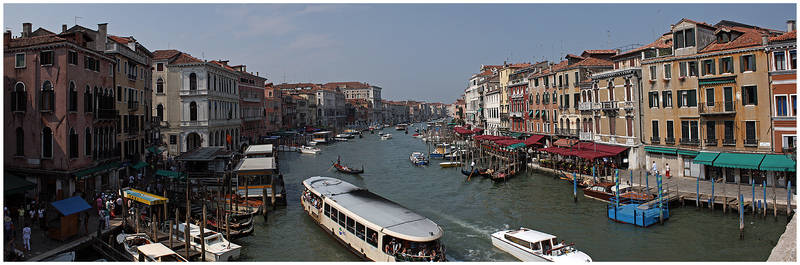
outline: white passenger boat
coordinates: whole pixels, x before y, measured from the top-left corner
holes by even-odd
[[[189,261],[161,243],[155,243],[151,244],[143,245],[137,248],[137,255],[134,261],[143,262],[187,262]]]
[[[334,137],[339,138],[350,139],[355,138],[355,135],[354,135],[347,133],[341,133],[343,134],[338,134]]]
[[[303,181],[304,190],[301,197],[301,203],[303,208],[316,224],[340,243],[362,259],[382,262],[393,261],[445,261],[445,249],[440,240],[443,234],[442,228],[432,221],[398,204],[364,189],[335,178],[316,176]]]
[[[384,134],[381,136],[381,140],[385,140],[392,139],[392,134]]]
[[[569,263],[584,262],[591,262],[592,260],[588,255],[574,248],[572,243],[566,245],[562,242],[558,242],[556,236],[525,228],[521,228],[516,230],[507,230],[496,232],[491,235],[492,244],[496,247],[506,252],[523,261],[544,261]]]
[[[241,248],[242,247],[225,239],[223,235],[208,228],[204,229],[202,237],[200,234],[200,227],[191,223],[189,226],[189,234],[191,238],[190,245],[193,250],[200,252],[201,250],[201,240],[205,240],[206,261],[230,261],[239,259]],[[178,224],[176,229],[179,235],[183,235],[185,227],[185,223]],[[184,242],[184,236],[177,236],[177,241]]]
[[[297,152],[299,151],[298,147],[285,145],[279,145],[277,149],[278,151],[287,152]]]
[[[137,248],[140,246],[154,243],[147,234],[143,233],[129,234],[121,233],[116,236],[117,242],[128,255],[130,255],[130,259],[137,260],[138,254]]]
[[[300,150],[302,152],[300,153],[309,154],[316,154],[322,151],[321,150],[321,149],[313,147],[307,146],[302,146]]]
[[[339,137],[335,137],[334,140],[342,142],[344,142],[348,141],[348,138]]]

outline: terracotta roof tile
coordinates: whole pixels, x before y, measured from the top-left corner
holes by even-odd
[[[719,43],[715,40],[698,52],[702,53],[725,50],[741,48],[755,46],[763,44],[761,38],[762,34],[768,34],[768,30],[740,27],[733,27],[721,26],[724,28],[734,31],[742,32],[743,34],[736,38],[726,43]]]
[[[172,62],[170,63],[177,64],[181,64],[198,63],[202,63],[203,61],[194,57],[191,56],[185,53],[180,53],[180,55]]]
[[[612,66],[614,62],[607,60],[599,59],[597,58],[589,57],[579,62],[569,66],[570,68],[574,67],[583,66]]]
[[[120,37],[112,35],[108,35],[108,38],[118,43],[123,44],[127,44],[131,42],[132,41],[130,38]]]
[[[607,49],[602,49],[598,50],[585,50],[581,55],[582,57],[586,57],[587,55],[594,54],[610,54],[615,55],[617,54],[617,50]]]
[[[621,53],[611,57],[613,59],[624,57],[632,54],[633,53],[640,52],[646,49],[653,48],[670,48],[671,46],[672,37],[671,33],[666,33],[661,36],[655,41],[649,44]]]
[[[181,52],[177,50],[157,50],[153,52],[153,58],[154,60],[158,60],[169,59],[179,54],[181,54]]]
[[[568,54],[564,57],[567,58],[571,58],[569,57],[580,59],[585,59],[585,57],[572,54]]]
[[[780,36],[772,37],[769,38],[769,42],[777,42],[791,40],[796,40],[796,31],[797,33],[796,29],[795,31],[788,32],[781,35]]]
[[[23,47],[49,43],[67,41],[67,39],[59,37],[54,34],[47,35],[32,37],[20,38],[12,39],[8,44],[9,48]]]
[[[235,71],[237,70],[231,67],[226,64],[216,60],[213,60],[209,62],[212,63],[224,68],[231,71]]]
[[[350,81],[352,82],[330,82],[323,85],[322,86],[323,89],[333,90],[337,88],[337,87],[356,88],[368,88],[370,84],[359,82],[354,82]]]

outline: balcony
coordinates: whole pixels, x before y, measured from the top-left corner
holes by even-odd
[[[650,139],[651,144],[659,144],[660,142],[660,137],[651,137],[651,141]]]
[[[208,90],[180,90],[180,95],[183,96],[191,96],[202,95],[206,95],[208,94]]]
[[[591,141],[592,139],[592,133],[590,132],[580,132],[579,135],[579,139],[582,141]]]
[[[717,139],[709,138],[710,139],[705,139],[705,145],[708,146],[718,146],[718,141]]]
[[[181,121],[180,125],[183,126],[191,127],[200,126],[208,126],[208,121]]]
[[[509,113],[510,117],[515,118],[522,118],[523,116],[522,112],[511,112]]]
[[[744,146],[749,147],[757,147],[758,145],[758,139],[745,139],[744,142]]]
[[[618,102],[618,107],[626,110],[630,110],[634,108],[634,102],[632,101],[620,101],[622,102]]]
[[[138,110],[139,106],[139,101],[128,101],[128,109],[132,111],[134,111]]]
[[[518,94],[512,94],[511,97],[512,99],[516,99],[523,98],[524,94],[520,94],[522,93]]]
[[[735,146],[736,144],[735,138],[731,137],[729,138],[724,138],[722,142],[723,146]]]
[[[613,110],[617,110],[618,108],[617,101],[604,101],[606,102],[602,102],[602,110],[610,111]]]
[[[118,115],[118,111],[114,109],[98,109],[96,113],[95,120],[114,120],[116,119]]]
[[[669,137],[664,139],[665,144],[670,145],[674,145],[675,143],[675,138]]]
[[[693,138],[681,138],[680,140],[680,144],[685,145],[695,145],[695,146],[699,145],[699,139]]]
[[[594,110],[601,110],[602,108],[602,103],[596,102],[592,102],[591,109]]]
[[[731,115],[736,113],[735,107],[736,105],[734,101],[724,101],[722,102],[707,102],[704,104],[699,104],[698,111],[700,115]]]

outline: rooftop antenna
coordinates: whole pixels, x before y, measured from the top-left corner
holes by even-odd
[[[77,20],[80,18],[84,18],[79,16],[74,16],[74,24],[77,25]]]

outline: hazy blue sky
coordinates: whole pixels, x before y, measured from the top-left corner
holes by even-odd
[[[501,64],[506,58],[515,63],[557,59],[568,53],[578,54],[585,49],[606,49],[632,44],[647,44],[669,29],[670,25],[684,17],[713,24],[724,19],[786,31],[786,19],[796,19],[796,6],[792,4],[710,4],[704,5],[682,4],[447,4],[426,5],[408,4],[310,5],[288,4],[4,4],[4,26],[18,36],[23,22],[32,22],[34,30],[39,27],[59,32],[62,24],[74,25],[75,16],[80,16],[77,23],[95,30],[97,23],[109,22],[109,34],[133,36],[152,51],[160,49],[177,49],[202,59],[228,59],[233,64],[246,64],[249,71],[257,71],[274,83],[295,82],[363,81],[383,87],[383,97],[394,100],[414,99],[450,103],[463,93],[469,76],[478,71],[480,64]]]

